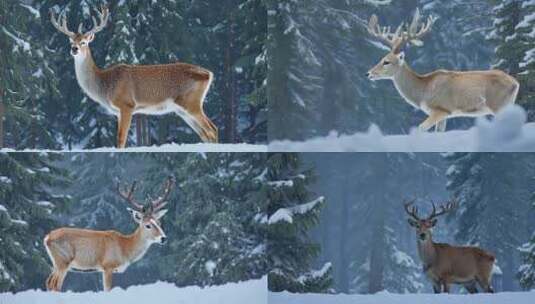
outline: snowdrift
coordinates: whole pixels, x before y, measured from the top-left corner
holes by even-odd
[[[314,138],[303,142],[281,141],[274,141],[269,144],[270,152],[290,151],[295,152],[531,152],[535,151],[535,123],[526,124],[527,116],[525,112],[520,106],[514,105],[505,109],[494,119],[479,118],[475,127],[468,130],[458,131],[450,131],[442,133],[421,132],[414,128],[408,135],[383,135],[377,126],[373,125],[367,133],[358,133],[351,135],[340,135],[334,132],[325,137]]]
[[[417,304],[419,303],[426,304],[430,303],[435,304],[462,304],[466,303],[475,304],[530,304],[535,302],[535,290],[528,292],[513,292],[490,294],[460,295],[446,294],[434,295],[436,294],[393,294],[386,292],[379,293],[374,295],[330,295],[308,294],[299,295],[287,293],[269,293],[268,298],[269,304],[354,304],[405,304],[410,303]]]
[[[170,283],[160,282],[148,285],[132,286],[125,290],[120,288],[115,288],[108,292],[86,292],[80,293],[66,292],[62,293],[33,290],[26,291],[15,294],[9,293],[4,293],[0,294],[0,304],[85,304],[89,303],[94,304],[118,304],[125,303],[129,304],[146,303],[171,304],[234,304],[238,303],[263,304],[267,304],[267,276],[259,280],[254,280],[237,283],[230,283],[225,285],[202,288],[196,286],[179,288]]]
[[[119,149],[112,147],[108,147],[86,150],[79,148],[71,150],[55,151],[57,150],[24,150],[24,152],[267,152],[267,145],[237,144],[210,144],[200,143],[198,144],[167,144],[159,146],[139,147],[128,147],[125,149]],[[7,149],[3,149],[2,152],[15,152],[18,150]]]

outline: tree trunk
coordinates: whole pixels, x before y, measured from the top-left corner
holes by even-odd
[[[513,254],[507,254],[506,257],[505,262],[505,266],[503,270],[503,291],[513,291],[515,290],[514,286],[514,282],[516,278],[515,276],[516,274],[516,268],[514,264],[513,258]]]
[[[148,128],[149,130],[147,118],[145,115],[137,115],[136,118],[136,142],[137,146],[147,146],[150,144],[149,133]]]
[[[227,27],[227,44],[225,50],[225,91],[224,120],[225,128],[224,133],[225,141],[231,143],[236,142],[236,106],[234,84],[234,73],[232,68],[233,62],[232,58],[233,44],[233,28],[232,30],[233,23],[232,16]]]
[[[4,130],[3,125],[4,127],[4,122],[5,110],[3,100],[3,91],[0,87],[0,148],[4,148]]]
[[[340,236],[339,259],[340,263],[338,279],[339,284],[339,288],[342,293],[349,293],[349,279],[348,275],[349,263],[349,259],[347,249],[348,221],[348,217],[349,209],[348,202],[349,198],[346,190],[343,196],[343,200],[342,204],[341,213],[340,230],[341,228]],[[348,189],[345,186],[347,182],[344,185],[344,189]]]
[[[384,290],[383,282],[384,264],[385,240],[384,213],[385,213],[384,208],[374,208],[374,225],[372,234],[370,255],[369,260],[370,260],[369,287],[368,292],[372,294]],[[376,206],[383,206],[382,202],[378,201]]]
[[[135,125],[136,129],[136,145],[138,146],[142,146],[142,137],[141,133],[142,131],[141,124],[141,120],[140,115],[136,115],[135,117],[136,121]]]
[[[143,142],[144,146],[150,146],[150,126],[149,117],[147,116],[143,116],[143,122],[144,120],[143,127],[144,140]]]

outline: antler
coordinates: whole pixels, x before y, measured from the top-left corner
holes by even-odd
[[[423,42],[420,39],[424,36],[431,31],[432,26],[437,19],[436,17],[432,15],[428,16],[427,21],[420,25],[420,19],[421,17],[419,9],[416,9],[413,19],[407,31],[403,33],[404,35],[404,42],[409,42],[416,46],[422,46]],[[418,31],[418,26],[420,28]]]
[[[375,14],[371,16],[367,29],[369,33],[377,38],[390,45],[391,49],[395,48],[397,44],[399,44],[401,38],[400,34],[404,24],[399,25],[394,33],[391,32],[391,27],[381,27],[378,22],[378,18]]]
[[[449,212],[454,209],[458,206],[458,202],[457,199],[453,199],[453,200],[445,205],[440,206],[440,210],[437,214],[436,209],[436,207],[434,203],[433,201],[432,204],[433,209],[431,215],[426,219],[430,220]]]
[[[93,28],[88,32],[86,34],[90,33],[94,34],[102,30],[106,26],[109,15],[109,11],[107,6],[102,6],[100,11],[96,10],[100,20],[99,21],[101,22],[97,23],[96,17],[92,16],[93,24]]]
[[[133,199],[133,194],[137,183],[138,182],[134,181],[131,186],[129,191],[127,192],[123,191],[123,188],[122,190],[119,182],[117,182],[117,191],[119,195],[129,203],[138,211],[142,211],[144,210],[144,206]]]
[[[414,219],[418,221],[421,219],[418,216],[418,208],[411,205],[413,205],[415,201],[415,199],[412,200],[408,201],[404,201],[403,205],[406,212],[406,213]]]
[[[54,14],[54,13],[51,9],[50,14],[50,18],[53,25],[57,30],[72,38],[73,37],[75,36],[75,33],[70,31],[67,26],[66,13],[65,11],[58,16],[59,18],[57,18]],[[59,23],[58,20],[58,19],[59,19]]]
[[[417,9],[410,24],[404,32],[405,23],[401,23],[397,28],[395,32],[391,33],[391,27],[382,27],[379,25],[378,18],[375,14],[371,17],[367,28],[369,33],[390,45],[391,49],[394,53],[398,53],[404,45],[408,42],[416,46],[421,46],[424,44],[420,39],[431,30],[432,26],[437,18],[432,15],[428,17],[426,22],[420,25],[420,19],[421,17],[419,9]]]
[[[168,203],[167,200],[168,198],[175,181],[174,177],[170,176],[167,180],[164,187],[163,195],[156,199],[156,200],[152,201],[152,205],[153,211],[157,211],[161,209]]]

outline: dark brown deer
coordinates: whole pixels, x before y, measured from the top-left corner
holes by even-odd
[[[458,202],[455,200],[439,207],[441,211],[438,211],[434,203],[432,203],[432,212],[428,217],[423,219],[418,216],[418,208],[413,206],[414,201],[404,202],[404,207],[406,212],[410,217],[407,222],[416,229],[418,252],[423,265],[423,271],[432,282],[434,293],[449,292],[451,284],[461,284],[471,293],[477,293],[476,282],[484,291],[494,293],[491,283],[493,267],[496,258],[491,254],[477,247],[454,246],[447,244],[433,242],[432,235],[432,228],[436,225],[438,217],[454,209],[458,206]]]
[[[101,105],[118,118],[117,146],[121,148],[125,147],[132,117],[136,112],[151,115],[160,115],[168,113],[177,113],[197,133],[204,142],[218,142],[218,129],[205,114],[203,108],[204,101],[213,79],[213,73],[201,67],[184,63],[180,63],[157,65],[129,65],[121,64],[102,69],[97,66],[92,57],[89,45],[94,39],[96,34],[105,28],[109,15],[108,8],[104,7],[99,13],[99,22],[93,17],[94,27],[89,31],[82,34],[80,25],[77,33],[72,32],[68,29],[65,12],[57,18],[51,13],[51,21],[55,28],[69,37],[71,44],[71,54],[74,59],[76,78],[83,91],[93,100]]]

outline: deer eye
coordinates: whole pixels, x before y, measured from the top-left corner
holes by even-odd
[[[384,63],[384,65],[388,65],[392,63],[389,61],[384,61],[383,65]]]
[[[86,43],[87,42],[83,41],[79,44],[82,45],[86,45]]]
[[[148,224],[144,226],[148,229],[151,229],[153,227],[149,224]]]

